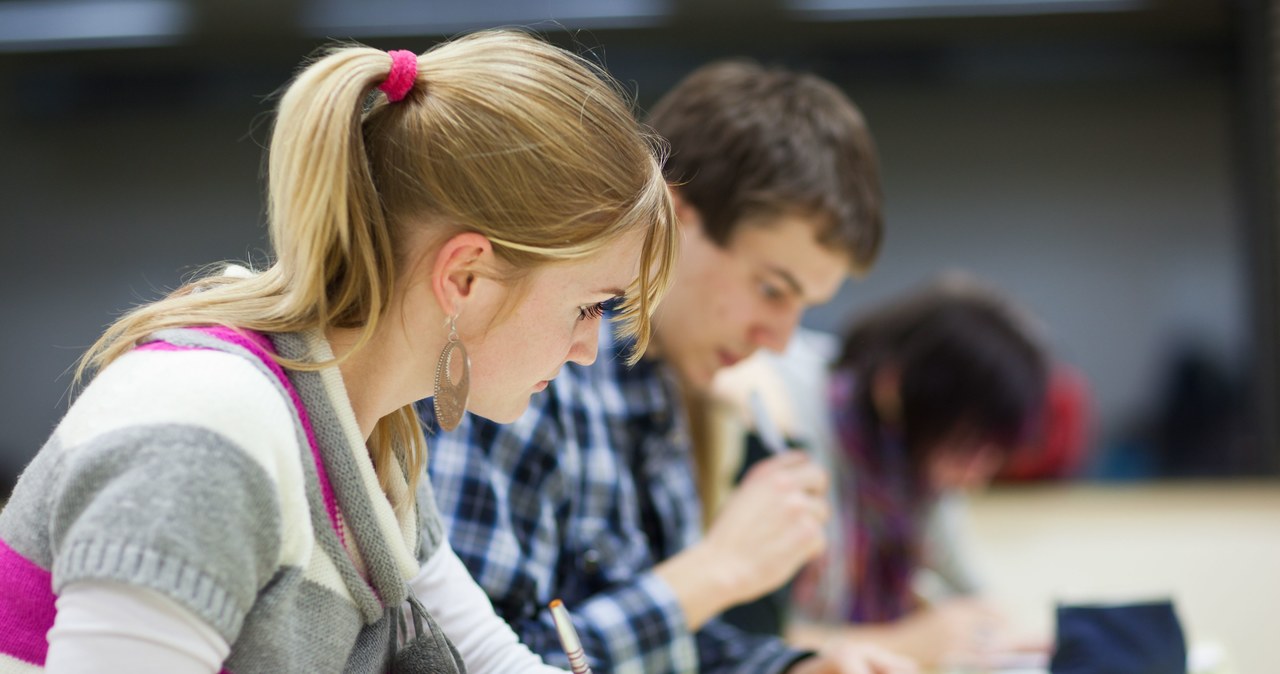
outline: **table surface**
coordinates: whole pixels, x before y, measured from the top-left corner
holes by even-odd
[[[1188,482],[1123,485],[1089,484],[995,487],[970,499],[969,524],[974,553],[994,598],[1028,634],[1052,634],[1054,604],[1059,601],[1120,601],[1172,596],[1190,643],[1220,650],[1228,662],[1220,671],[1236,674],[1268,674],[1280,671],[1280,482]]]

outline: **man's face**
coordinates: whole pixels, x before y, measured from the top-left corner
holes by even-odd
[[[662,357],[672,364],[685,384],[697,390],[707,390],[715,372],[745,358],[761,347],[776,351],[784,350],[805,308],[828,301],[835,294],[850,268],[847,255],[818,244],[815,223],[806,217],[787,215],[756,218],[740,223],[726,246],[720,247],[705,235],[696,212],[686,205],[680,208],[682,244],[675,282],[654,316],[655,342]]]
[[[1007,451],[1003,451],[994,441],[958,436],[941,442],[927,455],[931,458],[926,462],[926,475],[930,488],[935,491],[970,490],[981,488],[990,482],[1003,464]]]

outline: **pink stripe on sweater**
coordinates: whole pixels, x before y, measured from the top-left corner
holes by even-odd
[[[135,348],[135,350],[142,351],[184,351],[190,349],[187,347],[181,347],[165,342],[155,341],[157,342],[149,342]]]
[[[49,647],[47,635],[54,625],[56,617],[56,596],[52,590],[50,573],[17,553],[4,541],[0,539],[0,585],[4,590],[0,595],[0,653],[39,667],[45,666]],[[219,674],[232,674],[229,669],[222,668]]]
[[[20,660],[39,666],[44,666],[48,651],[47,633],[52,628],[56,615],[55,596],[52,590],[50,572],[32,563],[0,539],[0,587],[4,588],[0,595],[0,652]]]
[[[266,336],[260,333],[246,330],[240,331],[218,326],[192,328],[197,331],[220,340],[242,347],[259,358],[278,379],[289,395],[302,423],[316,468],[327,513],[332,526],[345,547],[345,532],[340,519],[336,498],[319,450],[313,427],[299,394],[286,375],[284,369],[271,357],[277,353],[274,346]],[[174,345],[167,342],[157,341],[142,345],[137,349],[163,351],[184,350],[191,348]]]

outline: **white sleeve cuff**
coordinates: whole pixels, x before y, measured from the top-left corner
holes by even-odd
[[[189,610],[156,591],[109,581],[78,581],[66,586],[56,601],[55,624],[48,634],[49,649],[44,670],[53,674],[85,674],[108,671],[126,671],[141,674],[213,674],[219,671],[231,648],[214,629]]]
[[[488,597],[445,540],[410,582],[410,588],[459,651],[471,674],[565,674],[563,670],[547,665],[519,641],[512,628],[497,615]]]

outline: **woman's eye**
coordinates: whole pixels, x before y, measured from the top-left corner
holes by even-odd
[[[592,305],[584,306],[579,308],[580,313],[579,320],[593,320],[601,318],[604,314],[606,310],[606,306],[607,302],[601,302]]]
[[[601,318],[607,313],[616,309],[623,299],[620,295],[595,304],[579,307],[579,320],[592,320]]]

